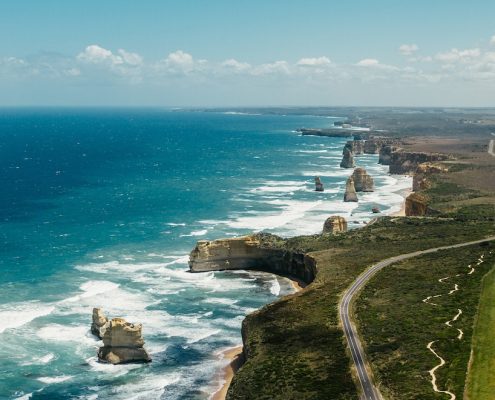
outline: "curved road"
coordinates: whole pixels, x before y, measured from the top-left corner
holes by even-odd
[[[351,304],[357,292],[378,272],[385,267],[396,262],[410,258],[442,250],[463,247],[489,241],[495,240],[495,235],[484,239],[452,245],[439,247],[400,255],[386,259],[372,266],[359,276],[347,290],[344,294],[339,305],[339,313],[347,340],[363,391],[363,399],[370,400],[381,400],[382,396],[378,390],[374,385],[370,374],[370,370],[365,361],[365,355],[360,342],[357,331],[351,320]]]

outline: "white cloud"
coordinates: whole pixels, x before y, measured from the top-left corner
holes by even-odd
[[[90,64],[105,64],[111,66],[130,66],[132,67],[141,65],[143,61],[142,57],[136,53],[129,52],[123,49],[118,50],[118,54],[114,54],[113,52],[98,45],[90,45],[85,48],[85,50],[77,55],[77,60]]]
[[[454,48],[447,52],[439,53],[435,57],[437,61],[450,63],[454,62],[464,62],[469,61],[480,56],[481,52],[479,48],[460,50]]]
[[[276,61],[272,63],[262,64],[253,69],[252,75],[256,75],[281,74],[286,75],[290,75],[290,68],[288,62],[280,60],[281,61]]]
[[[377,59],[373,59],[367,58],[368,59],[363,59],[359,61],[356,65],[362,67],[375,67],[380,65],[379,61]]]
[[[403,44],[399,47],[399,51],[402,55],[407,56],[409,56],[413,54],[419,50],[419,47],[415,44]]]
[[[118,52],[124,63],[129,64],[127,65],[137,66],[142,64],[143,63],[143,59],[140,55],[136,53],[128,52],[122,49],[119,49]]]
[[[225,68],[239,72],[247,71],[247,70],[251,69],[251,65],[249,63],[243,62],[238,61],[234,59],[228,59],[221,63],[221,66]]]
[[[194,70],[196,65],[200,66],[204,66],[207,62],[206,60],[200,60],[196,63],[192,55],[188,53],[181,50],[177,50],[177,51],[170,53],[164,60],[159,63],[163,66],[166,72],[177,74],[186,74],[190,73]]]
[[[329,58],[322,56],[324,57],[312,58],[303,58],[298,61],[296,65],[298,66],[305,67],[321,67],[328,66],[331,64],[331,60]]]
[[[490,44],[495,45],[495,35],[493,35],[490,40]]]

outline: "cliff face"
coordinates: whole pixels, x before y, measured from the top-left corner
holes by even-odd
[[[431,183],[429,177],[430,175],[435,174],[446,172],[449,170],[442,165],[438,165],[430,163],[423,163],[418,166],[414,174],[413,179],[413,186],[412,190],[416,192],[422,190],[427,189],[431,187]]]
[[[345,147],[347,148],[355,155],[363,154],[364,152],[364,143],[366,143],[362,140],[354,140],[346,142]]]
[[[340,164],[341,169],[342,168],[354,168],[355,166],[354,157],[352,151],[350,151],[348,147],[344,147],[343,152],[343,158]]]
[[[379,158],[378,163],[384,165],[390,165],[391,155],[397,148],[396,146],[392,145],[384,145],[380,147],[379,154]]]
[[[411,174],[417,169],[420,164],[428,162],[443,161],[449,159],[448,155],[436,153],[408,152],[400,150],[401,151],[394,151],[390,154],[389,171],[392,174]]]
[[[190,254],[189,266],[191,272],[198,272],[222,270],[251,269],[264,271],[294,277],[308,283],[312,282],[316,274],[316,267],[312,258],[302,253],[288,251],[280,246],[273,246],[272,242],[283,240],[273,235],[258,234],[235,238],[223,239],[211,241],[199,241]]]
[[[387,145],[394,145],[398,143],[397,140],[392,139],[388,138],[370,138],[364,142],[363,150],[365,154],[379,154],[379,153],[382,148],[383,147]]]
[[[424,195],[420,193],[412,193],[406,198],[405,205],[405,216],[424,216],[427,214],[428,204],[428,198]]]
[[[374,192],[374,180],[367,172],[364,168],[356,168],[353,173],[352,176],[354,182],[355,192]]]
[[[339,232],[343,232],[347,231],[347,223],[345,219],[345,218],[338,216],[330,216],[325,222],[323,228],[323,234],[334,234]]]

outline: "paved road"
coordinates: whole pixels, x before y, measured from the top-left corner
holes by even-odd
[[[405,254],[390,258],[373,265],[357,278],[344,294],[339,306],[339,313],[343,326],[345,335],[350,348],[353,360],[357,370],[363,393],[362,398],[368,400],[381,400],[382,396],[378,390],[374,385],[370,374],[370,370],[366,363],[365,356],[357,331],[351,320],[351,304],[357,292],[378,272],[383,268],[399,261],[418,256],[442,250],[462,247],[489,241],[495,240],[495,235],[485,239],[446,246]]]

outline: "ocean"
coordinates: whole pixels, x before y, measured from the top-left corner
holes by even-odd
[[[0,342],[0,399],[206,399],[222,384],[219,373],[227,362],[221,355],[224,349],[241,344],[240,327],[245,315],[293,291],[289,280],[264,273],[243,271],[194,274],[187,272],[188,254],[198,240],[236,236],[260,230],[286,236],[318,233],[328,215],[344,215],[351,228],[358,228],[373,217],[370,209],[376,205],[386,215],[400,210],[403,199],[401,192],[412,185],[410,178],[387,175],[388,168],[377,164],[378,155],[360,155],[355,160],[373,176],[377,191],[360,195],[360,203],[343,203],[345,181],[351,172],[339,167],[345,139],[303,136],[294,131],[300,127],[329,127],[337,117],[266,115],[159,109],[0,109]],[[142,323],[145,346],[154,361],[149,364],[110,365],[97,363],[96,352],[99,342],[89,333],[92,307],[102,307],[107,315]],[[326,191],[314,192],[315,175],[321,176]]]

